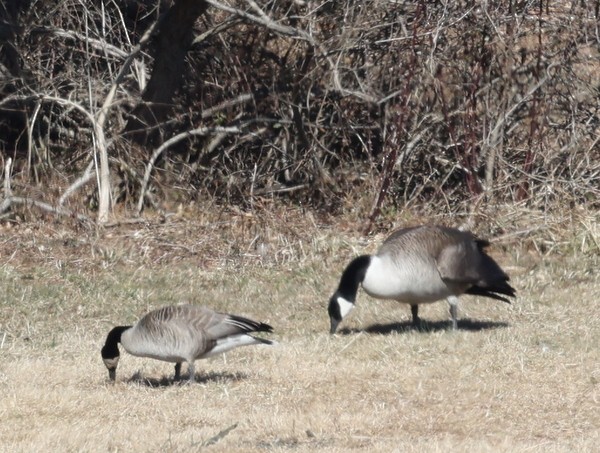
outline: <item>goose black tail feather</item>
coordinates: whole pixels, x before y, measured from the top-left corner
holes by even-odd
[[[229,315],[229,322],[237,326],[246,332],[273,332],[273,328],[269,325],[264,323],[257,322],[243,317],[234,315]]]
[[[476,295],[486,297],[505,302],[511,304],[510,300],[497,294],[498,293],[506,295],[510,297],[515,297],[515,289],[511,287],[508,283],[504,282],[503,283],[494,287],[484,288],[477,286],[473,286],[466,291],[467,294]]]

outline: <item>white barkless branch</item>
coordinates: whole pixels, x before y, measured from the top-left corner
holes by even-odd
[[[18,197],[12,195],[11,183],[12,159],[9,157],[6,162],[3,187],[4,191],[4,198],[0,204],[0,214],[4,213],[12,204],[22,204],[24,205],[35,206],[45,211],[67,216],[74,217],[81,221],[90,222],[90,219],[86,216],[76,213],[61,207],[54,207],[50,204],[28,198]]]
[[[6,199],[7,198],[11,197],[12,193],[10,179],[12,163],[12,158],[9,157],[6,162],[5,169],[4,191],[4,195]]]
[[[216,0],[206,0],[206,3],[220,10],[231,13],[248,21],[259,24],[274,32],[300,39],[306,41],[319,50],[322,56],[329,65],[332,73],[332,80],[335,90],[345,95],[350,95],[369,102],[376,102],[375,98],[367,93],[347,89],[343,87],[338,68],[338,64],[333,61],[328,53],[310,34],[303,30],[280,24],[275,21],[266,14],[254,0],[246,0],[252,10],[256,11],[258,15],[253,14],[220,2]]]
[[[150,39],[157,25],[156,21],[146,32],[135,47],[126,58],[119,72],[115,78],[103,103],[96,115],[93,114],[77,102],[58,97],[43,95],[39,97],[39,102],[30,127],[32,126],[40,106],[45,102],[52,102],[74,108],[86,117],[93,128],[94,157],[80,178],[64,192],[59,201],[59,205],[63,204],[66,198],[89,180],[94,163],[96,162],[99,199],[99,208],[97,220],[98,224],[105,224],[108,220],[110,205],[110,176],[107,143],[104,131],[104,126],[108,112],[112,104],[119,85],[127,73],[136,56],[140,53],[143,47]],[[63,215],[73,215],[81,220],[89,221],[88,217],[74,213],[61,207],[54,207],[46,203],[26,198],[12,196],[10,189],[10,158],[6,168],[5,191],[5,198],[0,205],[0,212],[4,211],[13,203],[34,205],[44,210]],[[77,35],[76,37],[97,46],[102,48],[102,44],[92,40],[86,36]],[[60,30],[53,29],[53,33],[60,33]],[[118,56],[124,56],[126,52],[121,52]]]
[[[45,211],[64,216],[75,218],[85,223],[91,224],[94,222],[89,218],[82,214],[80,214],[59,206],[53,206],[47,203],[37,200],[25,197],[11,196],[4,199],[0,205],[0,213],[4,212],[7,209],[13,204],[21,204],[27,206],[34,206]]]
[[[141,213],[146,190],[154,164],[160,155],[167,149],[177,143],[189,137],[215,134],[236,133],[241,133],[240,129],[236,127],[201,127],[196,129],[184,132],[176,135],[166,141],[155,150],[147,164],[146,169],[142,183],[140,194],[137,205],[137,215]]]
[[[93,177],[94,159],[91,159],[82,176],[81,176],[70,186],[65,190],[61,196],[58,201],[59,206],[64,205],[65,201],[77,190],[88,182]]]
[[[99,197],[99,202],[98,223],[103,224],[107,222],[110,205],[110,175],[108,161],[108,155],[106,147],[106,142],[103,128],[106,119],[107,113],[112,103],[118,87],[134,60],[134,59],[151,36],[157,23],[155,22],[145,33],[136,47],[132,50],[112,84],[111,88],[101,108],[98,113],[97,119],[94,123],[94,128],[96,139],[96,144],[99,152],[100,160],[100,169],[98,177]]]
[[[110,188],[108,157],[103,127],[105,119],[105,110],[103,106],[97,119],[86,109],[77,102],[53,96],[41,96],[41,102],[48,101],[54,102],[60,105],[67,105],[79,111],[88,119],[92,126],[94,131],[94,144],[100,157],[100,170],[98,174],[99,200],[99,204],[98,223],[105,223],[108,219]],[[111,103],[112,97],[110,94],[104,104]]]
[[[313,38],[306,32],[287,26],[279,24],[274,21],[260,9],[256,3],[250,0],[249,2],[252,8],[259,11],[260,16],[256,16],[247,12],[219,2],[215,0],[206,0],[206,3],[216,8],[239,16],[252,22],[258,23],[273,31],[286,35],[301,38],[314,44]]]

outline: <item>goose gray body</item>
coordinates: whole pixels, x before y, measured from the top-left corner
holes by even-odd
[[[129,354],[175,363],[175,379],[179,378],[182,362],[187,362],[191,381],[195,379],[194,360],[207,358],[241,346],[257,344],[272,344],[272,341],[248,335],[252,332],[272,332],[271,326],[238,316],[216,312],[208,308],[194,305],[178,305],[164,307],[150,312],[144,316],[133,326],[119,326],[112,329],[109,333],[101,353],[111,380],[115,379],[119,355],[118,342]]]
[[[330,300],[328,309],[331,323],[331,333],[335,333],[338,325],[354,306],[359,285],[371,296],[380,299],[391,299],[411,305],[414,326],[419,324],[418,304],[430,303],[445,299],[449,302],[453,328],[457,328],[457,297],[464,293],[473,294],[509,302],[504,296],[515,297],[515,291],[508,283],[509,277],[484,250],[490,244],[471,233],[441,226],[420,226],[397,230],[388,237],[375,255],[363,255],[353,260],[343,272],[338,289]]]

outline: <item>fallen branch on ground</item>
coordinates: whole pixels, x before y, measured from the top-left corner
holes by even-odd
[[[28,206],[34,206],[44,211],[63,216],[72,217],[88,225],[94,224],[93,220],[86,216],[61,207],[55,207],[47,203],[25,197],[9,196],[4,199],[0,205],[0,215],[6,211],[14,204],[20,204]]]

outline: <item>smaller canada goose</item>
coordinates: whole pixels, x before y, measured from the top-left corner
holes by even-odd
[[[488,297],[510,303],[508,299],[498,294],[515,297],[515,290],[508,283],[509,277],[484,250],[490,243],[475,236],[471,233],[440,226],[420,226],[397,230],[388,237],[375,255],[365,255],[355,258],[343,272],[338,289],[330,299],[328,310],[330,318],[330,333],[334,333],[342,320],[354,307],[359,284],[370,296],[381,299],[391,299],[411,305],[413,325],[419,326],[418,304],[431,303],[445,298],[449,302],[453,329],[457,329],[457,310],[458,296],[464,293]]]
[[[204,307],[193,305],[178,305],[163,307],[145,314],[134,326],[115,326],[109,333],[101,352],[104,363],[108,370],[110,380],[114,381],[116,377],[116,370],[120,356],[118,343],[122,344],[126,351],[133,355],[175,363],[175,379],[179,379],[182,361],[188,362],[189,381],[193,382],[195,378],[195,360],[214,356],[240,346],[259,344],[273,344],[272,341],[248,335],[252,332],[272,332],[271,326],[238,316],[220,313]]]

